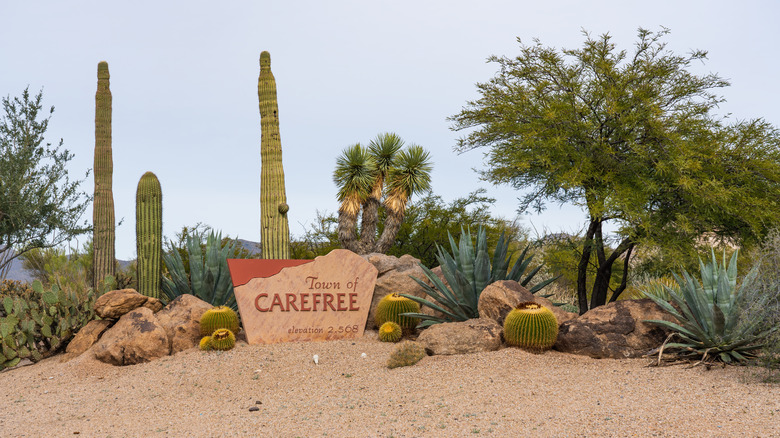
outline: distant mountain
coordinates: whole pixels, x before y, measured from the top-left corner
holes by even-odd
[[[21,259],[18,257],[11,261],[10,269],[6,275],[6,279],[11,280],[15,280],[25,282],[31,282],[33,279],[31,275],[23,268],[23,264]]]
[[[262,250],[261,243],[257,242],[250,241],[242,239],[237,239],[242,248],[246,250],[251,254],[261,254]]]

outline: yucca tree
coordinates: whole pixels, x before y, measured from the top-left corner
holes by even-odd
[[[404,141],[394,133],[379,134],[367,147],[356,144],[345,149],[338,158],[334,175],[334,181],[339,188],[338,199],[341,203],[339,210],[339,241],[343,247],[360,254],[375,252],[385,253],[392,245],[404,218],[407,203],[413,194],[425,191],[430,188],[430,174],[432,166],[429,153],[419,146],[411,145],[404,149]],[[381,236],[377,239],[380,206],[385,206],[386,220]],[[357,219],[362,210],[362,214],[359,240],[357,236]]]

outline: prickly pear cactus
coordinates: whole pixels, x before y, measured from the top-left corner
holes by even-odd
[[[402,337],[402,330],[401,326],[396,323],[392,321],[388,321],[379,326],[379,334],[378,334],[380,341],[385,342],[398,342]]]
[[[387,364],[387,367],[391,369],[398,367],[414,365],[427,355],[423,346],[417,342],[411,341],[404,341],[398,345],[394,351],[392,352]]]
[[[504,321],[504,336],[507,344],[535,351],[542,351],[550,348],[555,344],[558,333],[558,323],[553,313],[545,307],[533,302],[525,302],[520,304],[507,315]]]
[[[240,326],[238,316],[230,307],[224,306],[219,306],[208,310],[201,316],[200,323],[200,327],[201,335],[205,336],[210,335],[219,329],[227,329],[234,333],[238,333],[240,330]]]
[[[94,163],[93,242],[94,249],[93,258],[93,288],[97,288],[106,276],[115,276],[115,218],[112,185],[113,164],[112,159],[112,133],[111,129],[112,115],[112,97],[109,87],[109,72],[107,62],[102,61],[98,64],[97,75],[98,79],[95,100],[95,140]]]
[[[391,293],[381,299],[376,308],[375,320],[378,327],[388,321],[392,321],[400,325],[402,329],[413,329],[419,322],[418,318],[403,316],[400,314],[407,313],[420,313],[420,307],[418,303],[395,293]]]
[[[262,255],[263,259],[288,259],[290,250],[289,229],[287,214],[289,207],[286,201],[285,185],[280,137],[276,84],[270,65],[270,55],[267,51],[263,51],[260,56],[260,72],[258,82],[259,105],[261,120],[261,223]]]
[[[95,294],[90,290],[83,296],[78,296],[74,293],[61,290],[55,285],[46,290],[37,279],[30,288],[18,282],[6,281],[0,282],[0,370],[17,365],[23,358],[35,362],[52,355],[64,348],[75,333],[95,317],[94,310]]]
[[[211,336],[211,348],[215,350],[219,350],[224,351],[234,348],[235,344],[235,336],[233,332],[227,329],[217,329]]]
[[[137,276],[138,292],[144,295],[160,299],[162,276],[162,195],[160,183],[155,174],[147,171],[139,180],[136,197]]]

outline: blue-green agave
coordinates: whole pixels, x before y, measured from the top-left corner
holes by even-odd
[[[162,256],[170,277],[163,277],[162,290],[169,301],[183,294],[191,294],[215,306],[227,306],[234,310],[238,310],[231,278],[227,264],[228,257],[233,255],[237,243],[236,239],[223,246],[221,234],[209,231],[204,247],[201,234],[195,233],[186,236],[186,249],[189,256],[189,275],[178,251],[174,250]]]
[[[714,358],[727,363],[744,361],[755,356],[755,353],[763,347],[762,341],[778,328],[761,331],[761,321],[742,318],[745,292],[754,286],[758,268],[754,267],[737,288],[737,259],[738,251],[734,253],[727,266],[725,251],[722,259],[722,263],[718,263],[713,250],[710,262],[706,264],[700,260],[701,283],[684,270],[681,275],[673,274],[680,290],[666,286],[666,291],[671,299],[671,303],[653,294],[645,295],[677,319],[679,323],[657,320],[646,321],[672,329],[683,341],[665,344],[665,348],[675,351],[682,357],[707,359]]]
[[[534,294],[558,278],[551,278],[531,286],[528,285],[542,267],[541,265],[526,273],[534,256],[528,256],[528,245],[523,251],[510,270],[509,266],[511,255],[508,251],[509,240],[501,233],[491,261],[487,249],[486,231],[480,226],[473,244],[471,232],[462,230],[458,244],[448,232],[451,250],[451,254],[437,245],[437,258],[449,287],[442,280],[424,265],[420,265],[433,287],[418,278],[412,277],[437,303],[418,297],[406,294],[401,295],[440,312],[445,316],[441,317],[419,313],[406,313],[402,315],[417,317],[423,321],[417,327],[422,328],[438,323],[452,321],[462,321],[479,317],[478,304],[480,295],[486,286],[496,281],[513,280],[528,288]]]

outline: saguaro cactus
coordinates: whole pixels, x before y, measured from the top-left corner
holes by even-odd
[[[138,184],[136,198],[136,227],[137,249],[137,274],[138,292],[144,295],[160,299],[161,292],[162,244],[162,195],[160,183],[155,174],[147,171],[141,178]]]
[[[260,71],[258,85],[259,106],[261,118],[261,222],[262,257],[266,259],[285,259],[289,258],[290,245],[289,240],[289,228],[287,214],[289,207],[286,202],[286,198],[279,125],[277,97],[275,80],[270,67],[270,53],[264,50],[260,56]]]
[[[112,187],[112,172],[113,174],[111,121],[112,115],[112,97],[109,86],[109,72],[107,62],[101,60],[98,64],[97,75],[98,79],[95,100],[96,104],[95,115],[94,185],[93,222],[94,227],[93,236],[93,285],[97,288],[98,284],[108,275],[115,275],[115,218]]]

